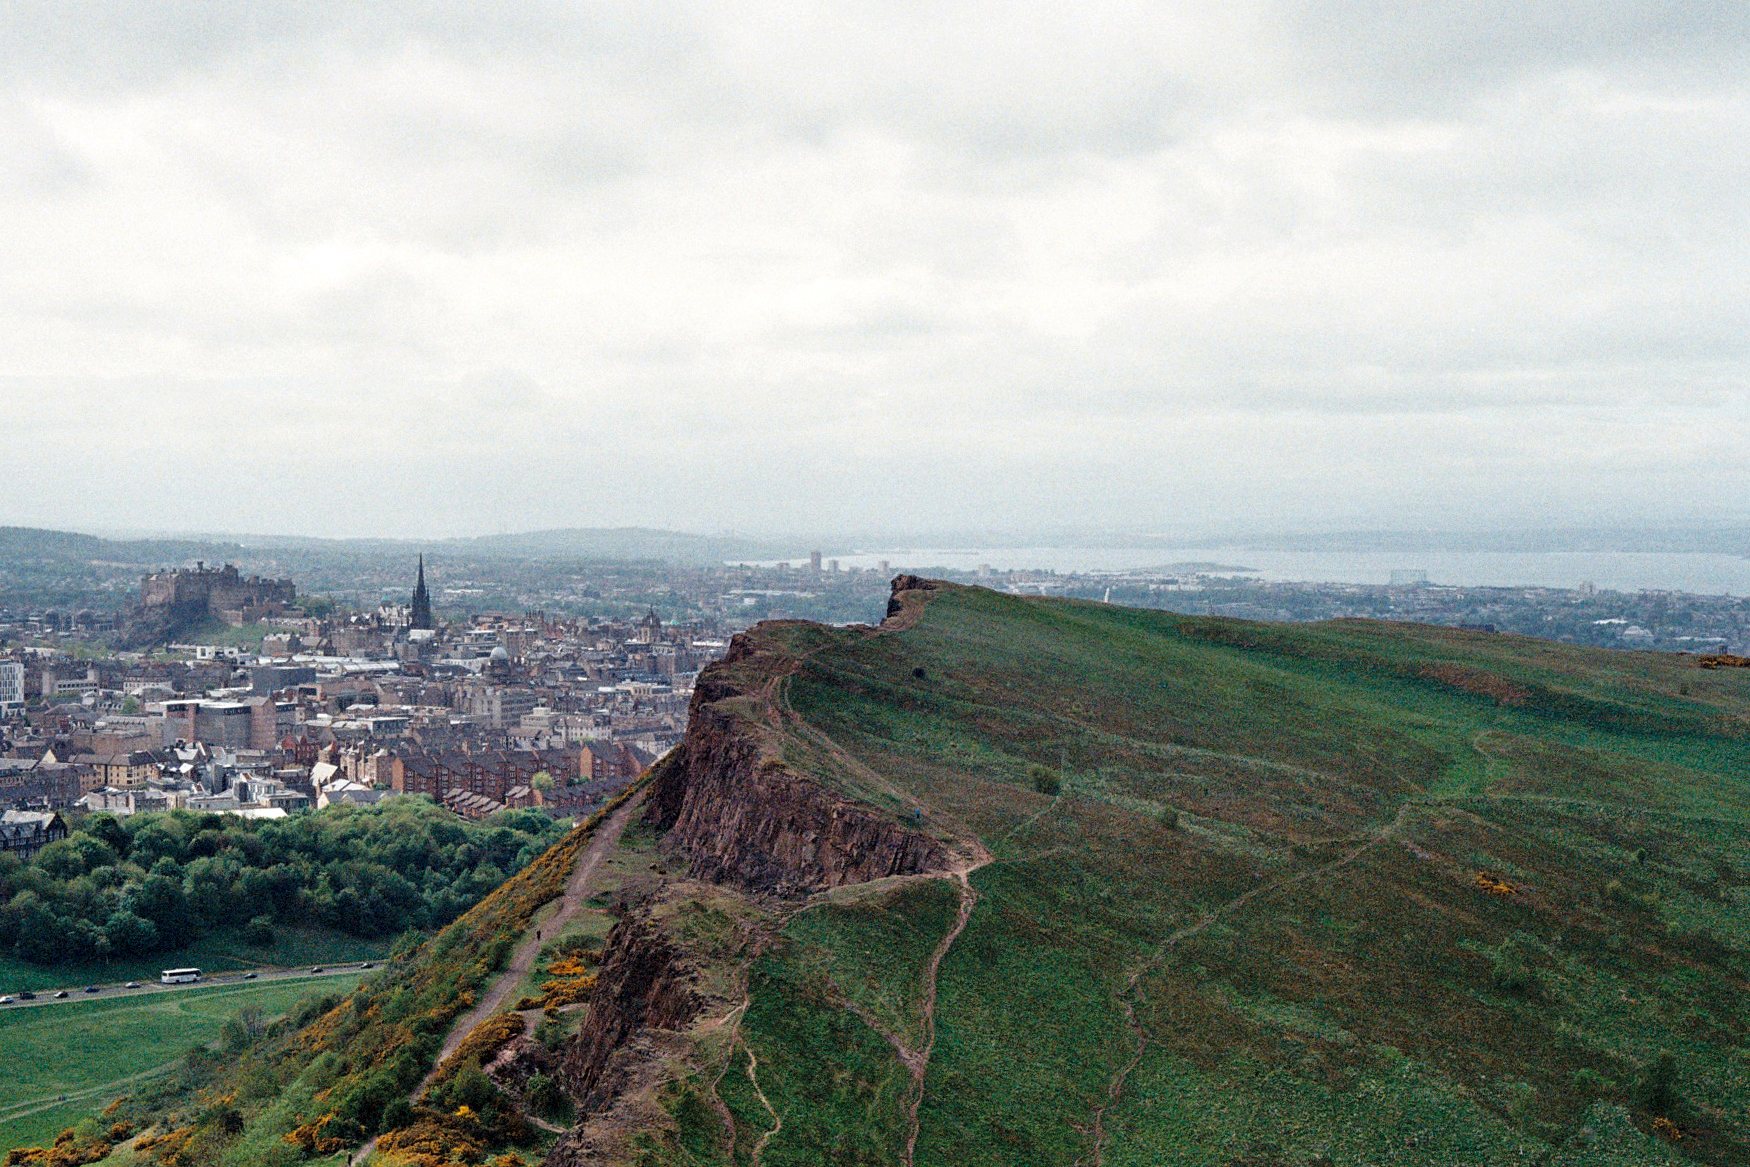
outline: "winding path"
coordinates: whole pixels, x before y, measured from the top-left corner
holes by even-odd
[[[643,798],[641,794],[630,799],[600,826],[581,856],[558,900],[558,910],[528,931],[513,951],[503,971],[473,1008],[457,1022],[444,1042],[432,1069],[414,1092],[414,1097],[425,1090],[441,1068],[478,1025],[497,1013],[531,971],[543,944],[559,934],[565,926],[585,908],[593,878],[617,845],[622,832],[633,816],[642,806]]]
[[[920,1124],[920,1112],[926,1076],[936,1037],[935,1017],[939,968],[943,959],[967,926],[978,897],[970,883],[969,874],[993,862],[994,856],[975,840],[972,856],[955,865],[947,874],[957,885],[959,902],[955,921],[933,951],[923,970],[923,986],[920,1009],[924,1038],[922,1046],[915,1050],[908,1050],[901,1041],[890,1038],[912,1077],[906,1105],[907,1137],[902,1161],[906,1167],[913,1167]]]

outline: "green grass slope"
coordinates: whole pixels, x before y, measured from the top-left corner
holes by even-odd
[[[828,897],[782,920],[749,967],[738,1036],[667,1100],[678,1134],[637,1144],[644,1162],[1184,1165],[1750,1163],[1750,672],[1699,670],[1693,658],[1584,649],[1507,636],[1398,624],[1262,625],[942,587],[904,632],[768,624],[747,670],[784,660],[780,717],[738,704],[780,739],[786,762],[835,788],[985,848],[992,860],[968,875],[970,917],[951,945],[957,887],[949,878],[901,880]],[[920,1090],[904,1063],[923,1064]]]

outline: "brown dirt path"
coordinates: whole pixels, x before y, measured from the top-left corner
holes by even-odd
[[[920,1109],[924,1094],[925,1080],[935,1041],[935,1017],[939,968],[942,960],[967,926],[978,897],[970,883],[969,874],[992,862],[994,858],[983,846],[975,841],[973,854],[957,863],[947,874],[957,885],[959,903],[955,921],[931,954],[923,973],[923,990],[920,1009],[924,1038],[922,1046],[914,1051],[908,1050],[898,1040],[893,1043],[913,1079],[906,1106],[907,1138],[902,1161],[906,1167],[913,1167],[920,1124]]]
[[[474,1006],[454,1024],[430,1070],[410,1096],[416,1099],[427,1089],[445,1063],[480,1023],[497,1013],[531,971],[543,944],[555,937],[585,907],[593,881],[617,845],[622,832],[641,807],[645,796],[641,793],[626,802],[598,827],[557,900],[558,910],[528,930],[513,951],[506,966]],[[378,1142],[374,1136],[349,1160],[354,1165],[365,1162]]]
[[[497,1013],[530,972],[543,944],[555,937],[585,906],[592,881],[618,843],[621,834],[633,816],[642,806],[643,798],[642,794],[631,799],[602,824],[580,858],[558,901],[558,909],[526,934],[514,950],[505,968],[477,1004],[455,1024],[440,1051],[433,1068],[415,1091],[415,1098],[428,1086],[444,1063],[480,1023]]]
[[[762,1134],[752,1151],[751,1163],[756,1167],[760,1164],[763,1152],[770,1140],[780,1132],[783,1124],[782,1118],[761,1088],[757,1076],[758,1060],[752,1049],[743,1042],[741,1048],[748,1054],[749,1060],[747,1071],[747,1076],[762,1105],[773,1120],[774,1125]]]

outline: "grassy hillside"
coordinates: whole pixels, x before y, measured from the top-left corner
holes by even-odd
[[[975,841],[988,858],[965,877],[888,880],[770,918],[774,934],[741,969],[747,994],[731,1041],[700,1036],[687,1077],[662,1097],[672,1129],[633,1140],[643,1163],[1192,1164],[1743,1164],[1750,1152],[1750,670],[1701,671],[1689,657],[1597,651],[1492,634],[1397,624],[1260,625],[944,587],[903,633],[771,624],[758,632],[771,653],[736,666],[749,676],[788,673],[775,702],[727,702],[778,738],[787,764],[944,837]]]

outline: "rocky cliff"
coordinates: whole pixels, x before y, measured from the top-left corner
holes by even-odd
[[[727,656],[704,671],[696,685],[686,739],[655,768],[647,795],[646,822],[666,832],[664,846],[688,863],[690,878],[763,896],[793,898],[831,887],[948,867],[952,857],[943,843],[836,792],[784,763],[778,754],[776,694],[783,678],[796,670],[800,658],[760,627],[736,637]],[[641,1113],[658,1122],[660,1113],[648,1107],[657,1064],[709,1002],[693,963],[658,919],[643,907],[629,907],[606,939],[603,968],[582,1029],[563,1051],[560,1074],[583,1122],[554,1146],[547,1163],[560,1167],[618,1160],[614,1146]],[[895,582],[896,601],[913,613],[920,603],[927,580],[903,589]]]
[[[677,758],[656,777],[645,821],[667,831],[667,844],[691,856],[694,877],[787,896],[800,895],[830,887],[946,867],[949,857],[942,844],[840,796],[762,752],[759,739],[738,715],[696,703],[690,728]]]
[[[560,1070],[568,1093],[585,1113],[599,1108],[617,1094],[617,1080],[628,1067],[616,1064],[616,1057],[643,1028],[673,1030],[693,1019],[703,1002],[692,986],[693,969],[658,925],[643,913],[625,915],[613,928],[606,941],[604,962],[584,1025],[563,1053]]]
[[[748,701],[770,708],[769,696],[783,676],[797,668],[797,660],[765,643],[757,630],[737,636],[726,658],[703,671],[695,690],[686,738],[654,776],[644,821],[667,832],[666,844],[691,856],[694,877],[791,897],[831,887],[947,867],[951,857],[940,841],[907,828],[871,808],[841,796],[785,764],[768,744],[771,732],[755,718]],[[914,577],[895,580],[895,604],[903,583]]]

